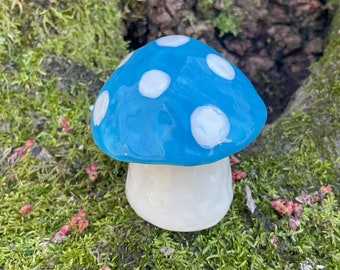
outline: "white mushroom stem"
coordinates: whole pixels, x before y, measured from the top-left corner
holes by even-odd
[[[232,186],[232,178],[229,157],[213,163],[191,167],[183,166],[161,165],[130,163],[127,177],[126,188],[127,199],[132,207],[139,216],[149,222],[161,228],[173,231],[180,231],[184,232],[202,230],[213,226],[221,220],[227,212],[230,206],[233,197]]]

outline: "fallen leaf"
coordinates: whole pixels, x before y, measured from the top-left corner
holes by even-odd
[[[319,190],[320,193],[328,194],[332,193],[332,188],[328,185],[322,185]]]
[[[252,193],[250,188],[247,184],[245,187],[245,191],[246,195],[247,206],[251,213],[254,214],[256,207],[256,205],[252,197]]]
[[[240,163],[240,161],[236,156],[232,155],[230,157],[230,164],[233,165]]]
[[[96,181],[99,175],[99,174],[97,170],[97,166],[98,168],[97,164],[94,163],[89,166],[89,167],[85,169],[85,171],[88,175],[89,180],[92,182]]]
[[[293,207],[293,214],[297,217],[301,216],[303,209],[303,208],[302,204],[301,204],[297,202],[293,202],[292,209]]]
[[[104,267],[100,268],[100,270],[111,270],[109,266],[102,266]]]
[[[325,195],[330,194],[332,193],[332,189],[331,187],[327,185],[322,185],[319,190],[311,193],[304,193],[296,197],[295,200],[302,204],[304,204],[310,206],[318,202],[322,202],[324,199]]]
[[[174,249],[170,247],[164,247],[160,249],[160,250],[164,256],[169,256],[174,253],[175,249]]]
[[[78,224],[78,234],[80,234],[88,227],[89,223],[87,219],[83,219],[79,221]]]
[[[304,193],[296,197],[295,196],[295,200],[302,204],[304,204],[310,206],[316,203],[317,202],[321,201],[321,198],[319,192],[315,192],[313,193]]]
[[[20,207],[19,212],[20,214],[25,215],[31,212],[33,209],[32,205],[25,205]]]
[[[61,116],[59,120],[59,125],[63,131],[70,132],[74,131],[73,130],[73,129],[70,125],[67,117],[65,116]]]
[[[62,226],[60,230],[55,234],[52,240],[52,242],[57,243],[61,243],[62,239],[65,237],[69,230],[69,226],[67,225],[63,225],[65,226]]]
[[[25,148],[27,149],[31,148],[34,144],[35,143],[34,140],[30,139],[28,140],[27,140],[25,144]]]
[[[270,241],[273,245],[276,250],[278,247],[278,245],[277,247],[278,240],[276,236],[272,236],[270,240]]]
[[[28,149],[33,148],[31,147],[35,144],[34,140],[29,139],[31,140],[27,140],[24,146],[16,148],[13,150],[13,154],[7,159],[8,163],[14,163],[23,157],[26,153]]]
[[[271,206],[278,212],[282,214],[286,214],[291,215],[293,212],[293,206],[292,208],[293,203],[286,198],[279,198],[272,202],[271,201]]]
[[[289,219],[289,223],[291,230],[296,231],[297,228],[300,224],[300,222],[298,218],[296,217],[292,217]]]
[[[69,223],[70,227],[74,229],[77,228],[78,230],[78,234],[82,233],[88,226],[89,224],[87,219],[86,218],[86,214],[84,210],[83,209],[79,209],[78,213],[72,217],[69,221]]]
[[[247,176],[245,172],[237,170],[236,171],[232,171],[232,178],[233,182],[235,182],[246,177]]]

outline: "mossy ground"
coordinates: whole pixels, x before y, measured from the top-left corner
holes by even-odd
[[[124,192],[124,182],[127,166],[102,154],[92,141],[89,123],[89,107],[95,100],[92,78],[101,77],[104,81],[126,52],[126,45],[118,31],[120,15],[116,1],[34,1],[7,0],[0,2],[0,84],[1,88],[0,121],[0,199],[0,269],[98,269],[106,264],[112,269],[299,269],[308,264],[315,270],[317,265],[332,269],[340,269],[340,216],[338,199],[340,195],[338,145],[340,94],[340,43],[339,26],[340,16],[338,11],[329,43],[324,56],[312,69],[312,74],[308,84],[308,109],[295,111],[272,126],[264,133],[250,151],[238,154],[242,161],[238,168],[246,172],[249,176],[234,185],[234,199],[231,209],[223,220],[213,228],[194,233],[178,233],[161,230],[139,219],[127,203]],[[333,194],[326,197],[323,203],[304,208],[297,231],[293,232],[289,227],[288,218],[277,214],[270,205],[273,194],[283,197],[294,198],[302,193],[317,190],[323,183],[333,187]],[[90,225],[79,236],[74,230],[60,243],[52,243],[53,236],[80,208],[84,208]],[[24,145],[27,139],[33,139],[40,148],[45,148],[54,157],[40,161],[29,153],[13,164],[6,162],[13,148]],[[247,209],[244,192],[245,185],[250,185],[258,208],[254,216]],[[93,163],[99,164],[99,179],[90,183],[84,169]],[[60,129],[59,118],[66,115],[74,131],[69,133]],[[26,204],[31,204],[34,210],[27,215],[20,215],[17,209]],[[174,249],[171,255],[165,256],[161,250],[165,247]],[[274,236],[278,243],[271,243]]]

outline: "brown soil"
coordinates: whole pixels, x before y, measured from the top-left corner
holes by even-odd
[[[307,68],[321,56],[325,45],[325,40],[330,17],[324,3],[317,0],[235,0],[234,11],[244,14],[241,24],[242,31],[236,37],[230,34],[220,35],[219,31],[207,22],[207,14],[203,14],[197,11],[197,0],[144,0],[133,8],[125,6],[125,17],[123,21],[122,29],[125,39],[130,41],[131,50],[137,49],[152,40],[164,35],[180,34],[194,37],[208,44],[224,55],[241,69],[251,80],[267,105],[269,123],[275,120],[284,110],[290,98],[309,73]],[[214,7],[208,12],[216,16],[221,11],[221,1],[215,0]],[[194,21],[189,15],[194,14]]]

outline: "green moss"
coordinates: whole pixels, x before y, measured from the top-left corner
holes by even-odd
[[[240,20],[245,16],[239,13],[241,12],[235,12],[233,5],[233,0],[227,0],[219,1],[220,9],[217,14],[213,11],[214,7],[214,0],[199,0],[197,3],[197,10],[201,16],[202,16],[215,27],[219,30],[219,35],[222,36],[229,33],[233,34],[235,37],[241,31]]]
[[[44,6],[25,1],[5,1],[0,4],[0,80],[1,84],[0,123],[0,197],[0,269],[98,269],[106,264],[113,269],[296,269],[309,258],[317,265],[322,265],[329,269],[340,269],[340,222],[338,197],[340,190],[337,144],[339,125],[339,102],[340,38],[337,27],[340,17],[337,13],[333,31],[323,58],[311,68],[312,74],[306,86],[307,92],[299,102],[306,105],[283,118],[266,130],[249,151],[238,154],[243,161],[237,168],[246,171],[249,176],[234,185],[234,200],[230,210],[224,219],[214,227],[203,231],[190,233],[175,233],[158,229],[137,217],[128,204],[124,192],[127,166],[103,155],[93,143],[88,122],[90,114],[88,107],[94,100],[96,94],[89,91],[87,81],[65,80],[78,75],[68,67],[81,66],[81,71],[107,76],[126,52],[125,45],[118,32],[119,14],[114,2],[82,1],[56,1]],[[321,184],[329,184],[333,189],[334,194],[326,197],[323,203],[307,207],[300,218],[301,224],[295,233],[289,229],[288,218],[277,214],[270,206],[273,195],[293,199],[304,191],[311,192],[319,188]],[[80,208],[85,209],[90,226],[79,236],[74,229],[59,243],[52,243],[53,236]],[[54,158],[40,161],[29,153],[12,165],[7,162],[12,149],[23,145],[27,139],[34,139],[40,148],[45,147]],[[244,193],[245,184],[250,186],[258,210],[252,216],[247,208]],[[95,183],[89,181],[84,169],[94,162],[98,163],[100,176]],[[70,133],[61,130],[58,123],[61,115],[67,116],[74,131]],[[33,211],[24,217],[17,210],[25,204],[33,204]],[[64,61],[51,63],[61,65],[52,71],[48,64],[56,57]],[[174,249],[172,254],[165,256],[161,250],[165,247]],[[277,238],[277,243],[272,243],[273,236]]]
[[[120,13],[116,7],[117,1],[96,1],[87,0],[83,1],[54,1],[42,3],[41,5],[37,2],[6,1],[0,5],[0,9],[1,13],[0,18],[2,25],[0,44],[0,57],[8,62],[12,61],[20,67],[25,63],[27,68],[31,68],[31,57],[39,59],[42,55],[51,54],[66,57],[71,60],[85,64],[90,67],[96,67],[99,71],[103,69],[107,69],[111,70],[126,53],[126,46],[118,30],[120,22]],[[18,59],[19,55],[23,56],[27,59]]]

